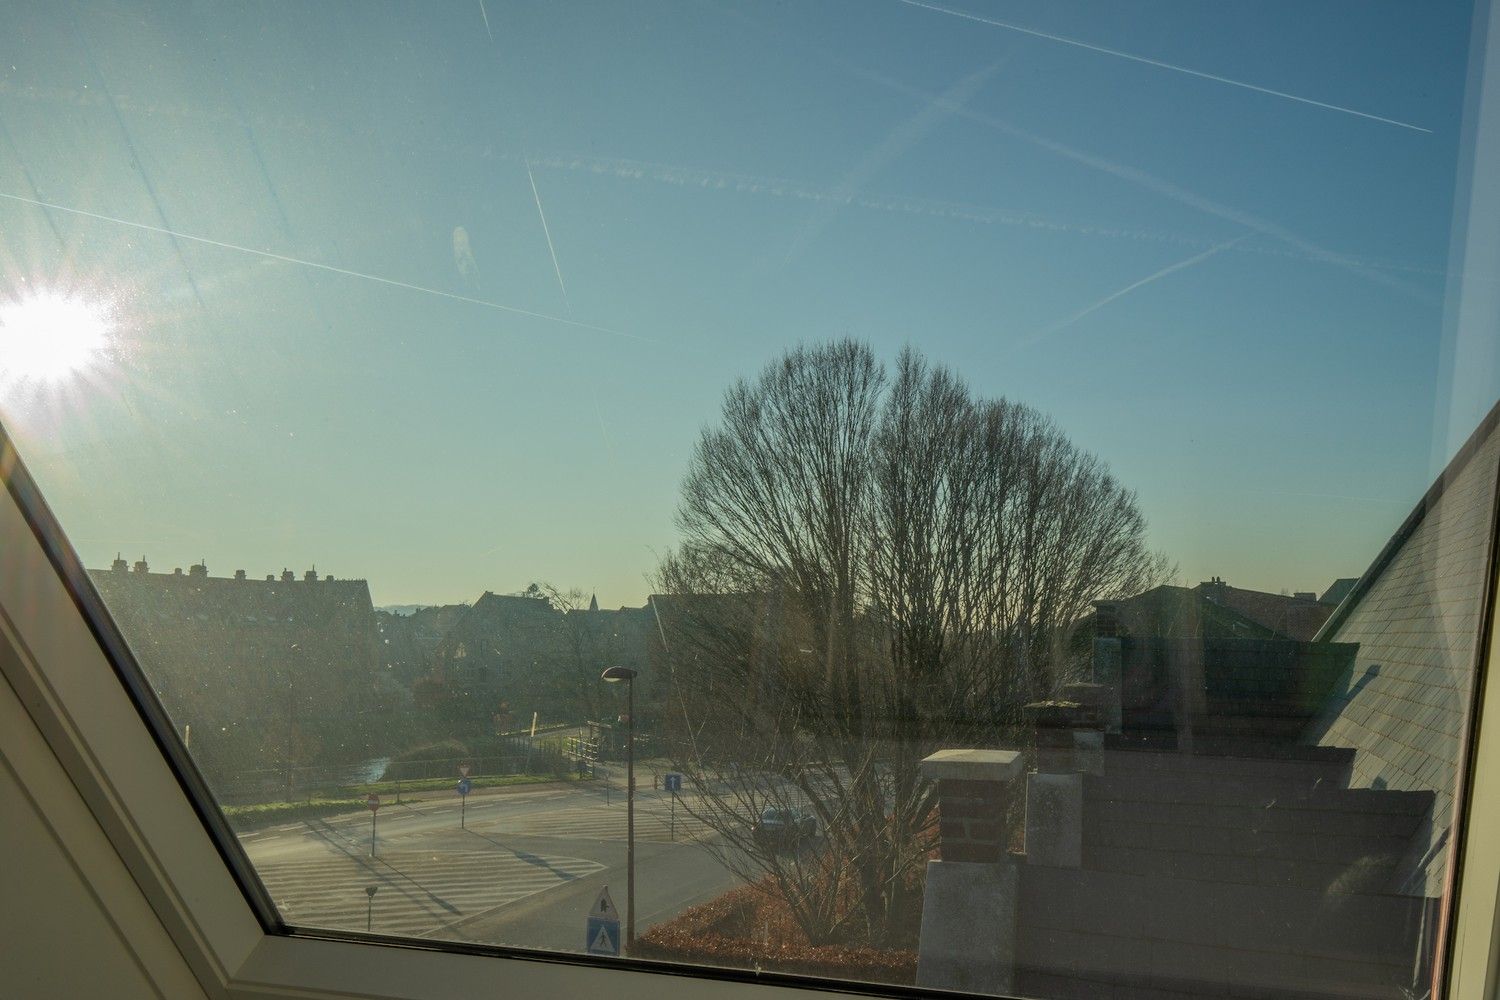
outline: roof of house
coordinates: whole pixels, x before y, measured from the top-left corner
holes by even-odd
[[[1497,475],[1500,462],[1499,405],[1482,422],[1349,593],[1319,634],[1319,639],[1360,644],[1352,669],[1337,685],[1325,710],[1309,729],[1306,741],[1356,750],[1351,786],[1435,792],[1430,821],[1404,861],[1401,888],[1407,892],[1440,896],[1446,869],[1448,835],[1473,694],[1474,672],[1488,600]]]
[[[1319,598],[1320,603],[1330,605],[1335,607],[1343,601],[1353,589],[1358,580],[1357,576],[1335,580]]]
[[[1333,606],[1310,599],[1237,588],[1216,579],[1190,588],[1166,585],[1151,589],[1128,599],[1112,602],[1119,625],[1125,633],[1135,637],[1156,636],[1184,637],[1204,635],[1256,638],[1282,638],[1310,641],[1334,610]]]
[[[1195,589],[1205,600],[1228,608],[1284,637],[1304,641],[1311,640],[1333,612],[1333,607],[1305,597],[1269,593],[1233,587],[1221,581],[1202,583]]]

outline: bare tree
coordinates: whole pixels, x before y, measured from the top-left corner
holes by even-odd
[[[560,613],[558,660],[548,671],[549,703],[558,709],[560,719],[580,722],[599,718],[601,709],[599,674],[605,663],[605,649],[600,637],[587,618],[588,597],[580,588],[572,588],[565,591],[549,583],[531,585]]]
[[[1094,600],[1131,594],[1166,575],[1163,560],[1149,551],[1135,496],[1118,485],[1101,461],[1077,449],[1047,418],[1020,403],[976,399],[962,381],[907,349],[890,378],[865,344],[846,341],[791,351],[752,381],[729,389],[719,425],[704,429],[685,478],[679,512],[683,544],[660,568],[658,609],[671,679],[671,742],[675,759],[697,790],[689,807],[723,836],[725,861],[751,874],[768,873],[811,940],[893,941],[904,933],[913,873],[929,847],[936,791],[918,777],[918,761],[942,746],[995,743],[1027,701],[1050,695],[1064,673],[1068,634]],[[758,813],[767,807],[802,807],[817,815],[824,838],[816,852],[769,849],[747,834]]]

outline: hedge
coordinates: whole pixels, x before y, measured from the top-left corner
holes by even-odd
[[[232,828],[238,831],[250,830],[269,825],[305,819],[318,818],[364,807],[366,801],[361,797],[344,799],[320,798],[290,802],[277,802],[238,806],[224,806],[223,811]]]
[[[856,945],[810,945],[796,928],[785,908],[763,884],[738,887],[707,903],[692,908],[639,936],[631,953],[635,957],[696,964],[735,967],[849,980],[914,985],[918,953],[905,949],[881,949]]]

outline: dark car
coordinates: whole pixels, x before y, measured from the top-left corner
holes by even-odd
[[[794,848],[817,835],[817,818],[804,809],[771,807],[764,810],[757,822],[752,825],[752,835],[757,844],[775,849]]]

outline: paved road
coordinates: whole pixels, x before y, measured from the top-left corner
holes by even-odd
[[[371,858],[371,823],[368,811],[292,824],[247,834],[241,840],[286,921],[297,926],[365,930],[367,920],[375,932],[582,952],[586,913],[600,887],[607,885],[622,912],[626,904],[626,809],[618,790],[606,801],[598,786],[552,786],[538,789],[478,791],[469,797],[462,830],[457,795],[425,792],[423,801],[385,804],[377,816],[375,856]],[[645,789],[637,795],[637,932],[731,888],[738,881],[701,845],[708,832],[678,807],[673,817],[670,795]],[[365,894],[367,886],[377,887],[373,900]]]

